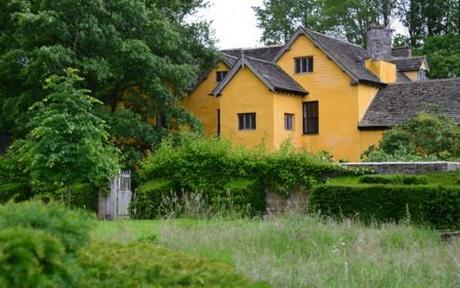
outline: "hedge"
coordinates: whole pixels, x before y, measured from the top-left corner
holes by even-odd
[[[421,185],[428,184],[428,178],[424,176],[404,175],[365,175],[360,177],[359,178],[359,183],[368,184],[390,184],[399,185],[397,184],[404,185]]]
[[[397,185],[321,185],[313,188],[310,198],[309,205],[311,211],[327,216],[337,217],[354,218],[366,221],[398,222],[410,219],[411,223],[429,225],[438,228],[460,228],[460,187],[454,186],[444,186],[422,185],[411,186]]]
[[[203,205],[215,212],[222,212],[227,211],[236,214],[248,216],[255,216],[263,214],[266,206],[265,199],[265,194],[261,186],[257,180],[243,179],[227,179],[227,183],[224,184],[222,189],[215,189],[211,191],[197,192],[195,193],[202,193]],[[168,215],[172,210],[180,212],[183,208],[180,199],[184,195],[184,191],[174,186],[172,181],[163,179],[155,179],[137,187],[134,199],[131,203],[130,208],[131,217],[138,219],[152,219]],[[166,199],[169,199],[168,204],[170,206],[165,205]],[[177,201],[170,201],[173,197]]]

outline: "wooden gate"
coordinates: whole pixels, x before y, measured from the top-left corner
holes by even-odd
[[[98,217],[101,219],[110,219],[125,218],[129,218],[129,206],[132,198],[131,183],[131,173],[128,169],[120,172],[117,176],[115,176],[110,185],[110,192],[107,194],[100,193],[99,198]]]

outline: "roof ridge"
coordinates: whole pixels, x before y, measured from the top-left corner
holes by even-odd
[[[238,57],[228,54],[224,52],[221,52],[222,54],[228,57],[236,59],[240,59]]]
[[[245,58],[249,58],[249,59],[265,63],[275,65],[277,64],[274,62],[264,60],[250,56],[244,55]]]
[[[392,60],[391,58],[390,61],[393,60],[408,60],[413,59],[426,58],[426,55],[422,55],[418,56],[404,57],[398,57],[392,56]]]
[[[360,45],[356,44],[343,40],[330,36],[326,34],[315,31],[309,28],[303,27],[302,25],[302,28],[313,33],[330,39],[333,40],[340,42],[344,44],[345,44],[366,50],[365,48]]]
[[[433,82],[445,82],[456,81],[460,81],[460,77],[456,77],[458,78],[453,78],[435,79],[428,79],[420,81],[404,82],[387,83],[389,84],[387,85],[404,85],[419,84],[423,84],[428,82],[432,83]]]

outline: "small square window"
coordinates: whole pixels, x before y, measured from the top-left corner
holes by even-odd
[[[309,73],[313,72],[313,56],[309,56],[307,57],[303,57],[295,58],[295,71],[297,74],[304,73]]]
[[[286,113],[284,115],[284,124],[285,130],[289,130],[290,131],[294,130],[294,114]]]
[[[255,130],[256,128],[256,113],[241,113],[239,114],[238,115],[238,126],[239,130]]]
[[[216,80],[217,82],[221,82],[225,77],[227,75],[227,71],[217,71],[216,74]]]

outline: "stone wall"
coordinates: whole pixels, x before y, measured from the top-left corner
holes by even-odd
[[[372,170],[377,173],[382,174],[413,174],[411,175],[437,172],[441,172],[456,171],[460,170],[460,162],[444,162],[440,161],[438,162],[370,162],[350,163],[346,163],[340,164],[345,167],[358,168],[363,168]]]
[[[291,192],[289,196],[285,196],[273,191],[269,191],[266,193],[267,211],[267,216],[278,215],[288,213],[306,214],[307,212],[308,191],[298,189],[292,192]]]

